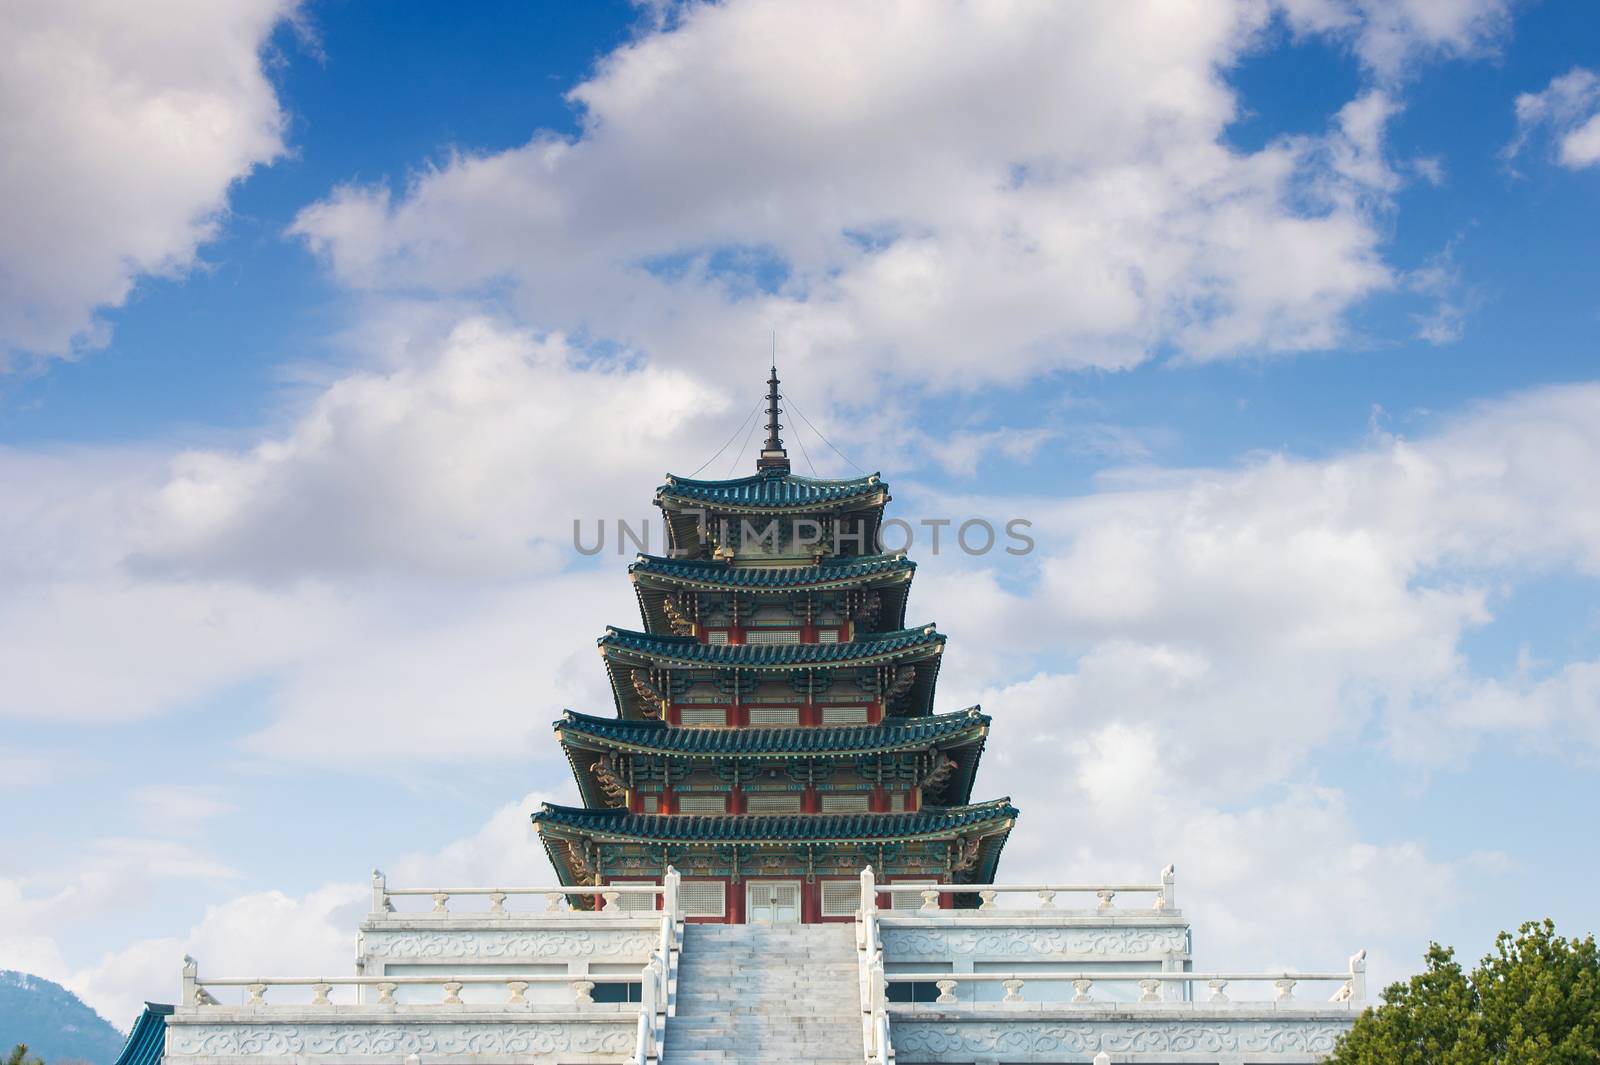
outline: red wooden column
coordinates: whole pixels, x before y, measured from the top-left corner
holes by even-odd
[[[820,796],[814,785],[807,785],[801,795],[801,813],[820,813]]]
[[[821,921],[820,888],[820,881],[813,881],[809,883],[802,880],[801,885],[801,906],[800,919],[803,924],[817,923]]]
[[[742,924],[746,922],[745,903],[745,886],[743,881],[735,883],[731,878],[725,882],[726,895],[725,900],[726,924]]]

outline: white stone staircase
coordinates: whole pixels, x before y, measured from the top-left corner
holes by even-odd
[[[663,1065],[723,1065],[727,1063],[792,1062],[813,1065],[862,1065],[863,1054],[854,927],[847,923],[778,926],[695,924],[686,926],[680,957],[674,1016],[667,1023]]]

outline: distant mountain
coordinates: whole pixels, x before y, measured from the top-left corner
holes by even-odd
[[[31,1055],[43,1059],[49,1065],[74,1061],[98,1065],[111,1065],[118,1057],[126,1036],[66,988],[49,980],[16,971],[0,970],[0,1055],[7,1054],[18,1043],[27,1043]]]

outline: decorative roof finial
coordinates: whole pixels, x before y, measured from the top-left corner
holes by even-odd
[[[790,462],[780,436],[781,425],[779,421],[780,407],[779,379],[777,374],[774,351],[771,374],[768,380],[767,413],[767,438],[758,459],[758,472],[777,471],[786,474],[790,472]]]

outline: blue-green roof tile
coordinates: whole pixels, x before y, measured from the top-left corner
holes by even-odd
[[[671,754],[696,755],[758,755],[788,753],[849,754],[925,747],[972,730],[986,728],[992,720],[975,706],[958,712],[911,719],[895,719],[877,725],[719,728],[673,727],[659,721],[604,718],[568,711],[553,724],[558,735],[575,739],[587,737],[600,742]]]
[[[675,499],[745,508],[790,508],[832,503],[882,494],[887,499],[887,485],[877,473],[855,479],[814,479],[776,472],[766,472],[747,477],[728,480],[698,480],[668,475],[667,482],[657,489],[657,499]]]

